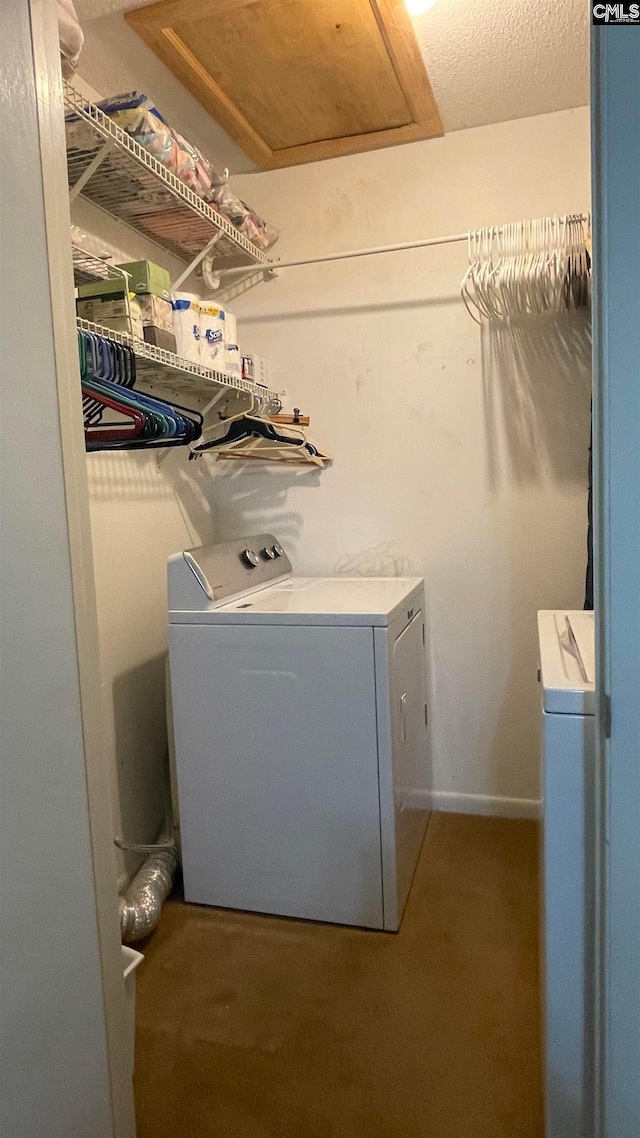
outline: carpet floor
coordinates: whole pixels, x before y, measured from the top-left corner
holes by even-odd
[[[389,934],[208,909],[169,900],[138,974],[135,1090],[139,1138],[543,1138],[538,960],[537,823],[442,814],[432,816],[400,933]]]

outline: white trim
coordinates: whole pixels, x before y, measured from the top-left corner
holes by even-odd
[[[437,791],[413,792],[411,796],[411,804],[438,812],[448,812],[509,818],[530,818],[537,819],[541,817],[541,801],[536,799],[517,798]]]
[[[85,764],[86,787],[102,983],[113,1126],[108,1138],[136,1138],[135,1108],[127,1043],[129,1012],[124,986],[121,941],[115,871],[109,774],[104,746],[104,727],[98,628],[86,458],[79,385],[80,381],[75,318],[66,159],[63,93],[54,10],[48,0],[29,0],[36,88],[51,303],[51,316],[56,369],[59,421],[70,558]]]

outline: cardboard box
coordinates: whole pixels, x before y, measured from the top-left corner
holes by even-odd
[[[172,353],[176,354],[176,338],[173,333],[152,325],[146,325],[143,330],[144,340],[148,343]]]
[[[124,279],[111,278],[103,280],[95,280],[79,286],[78,289],[78,299],[88,298],[105,299],[109,297],[125,297]]]
[[[130,289],[136,293],[143,293],[152,294],[166,301],[170,301],[170,277],[167,270],[149,261],[137,261],[122,264],[118,266],[130,275]]]
[[[136,297],[132,298],[128,301],[124,297],[115,299],[101,298],[77,299],[76,306],[78,316],[87,320],[99,323],[105,318],[124,317],[128,316],[130,311],[133,318],[137,321],[142,319],[141,309]]]
[[[173,333],[173,312],[171,303],[153,294],[138,294],[137,299],[140,304],[143,326],[154,326],[167,332]]]
[[[99,322],[101,327],[130,335],[142,340],[143,338],[143,329],[141,320],[132,319],[131,321],[125,317],[113,317],[104,319]]]
[[[129,298],[128,306],[125,297],[111,299],[97,298],[78,299],[76,303],[78,316],[101,326],[129,333],[139,338],[143,337],[143,325],[140,305],[136,297]],[[131,322],[128,318],[130,312]]]
[[[267,360],[263,356],[253,353],[252,355],[242,355],[242,374],[243,378],[262,385],[268,385],[268,367]]]

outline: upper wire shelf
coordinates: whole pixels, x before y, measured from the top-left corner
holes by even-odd
[[[77,317],[76,323],[79,330],[99,335],[132,349],[136,357],[136,374],[150,391],[162,398],[162,392],[178,394],[180,398],[191,397],[207,403],[220,391],[239,392],[255,400],[276,406],[281,405],[281,399],[276,392],[238,377],[206,368],[128,334],[119,332]]]
[[[241,233],[226,219],[177,178],[97,107],[83,98],[73,87],[65,82],[64,93],[66,112],[78,117],[87,126],[80,139],[82,146],[67,147],[68,182],[72,198],[78,193],[185,263],[190,263],[217,237],[214,247],[215,268],[220,270],[273,264],[268,255]]]

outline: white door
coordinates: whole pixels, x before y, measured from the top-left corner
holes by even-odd
[[[393,645],[392,666],[393,779],[396,838],[396,861],[398,918],[402,916],[422,842],[428,815],[424,808],[427,790],[427,707],[424,644],[424,615],[420,609]]]

